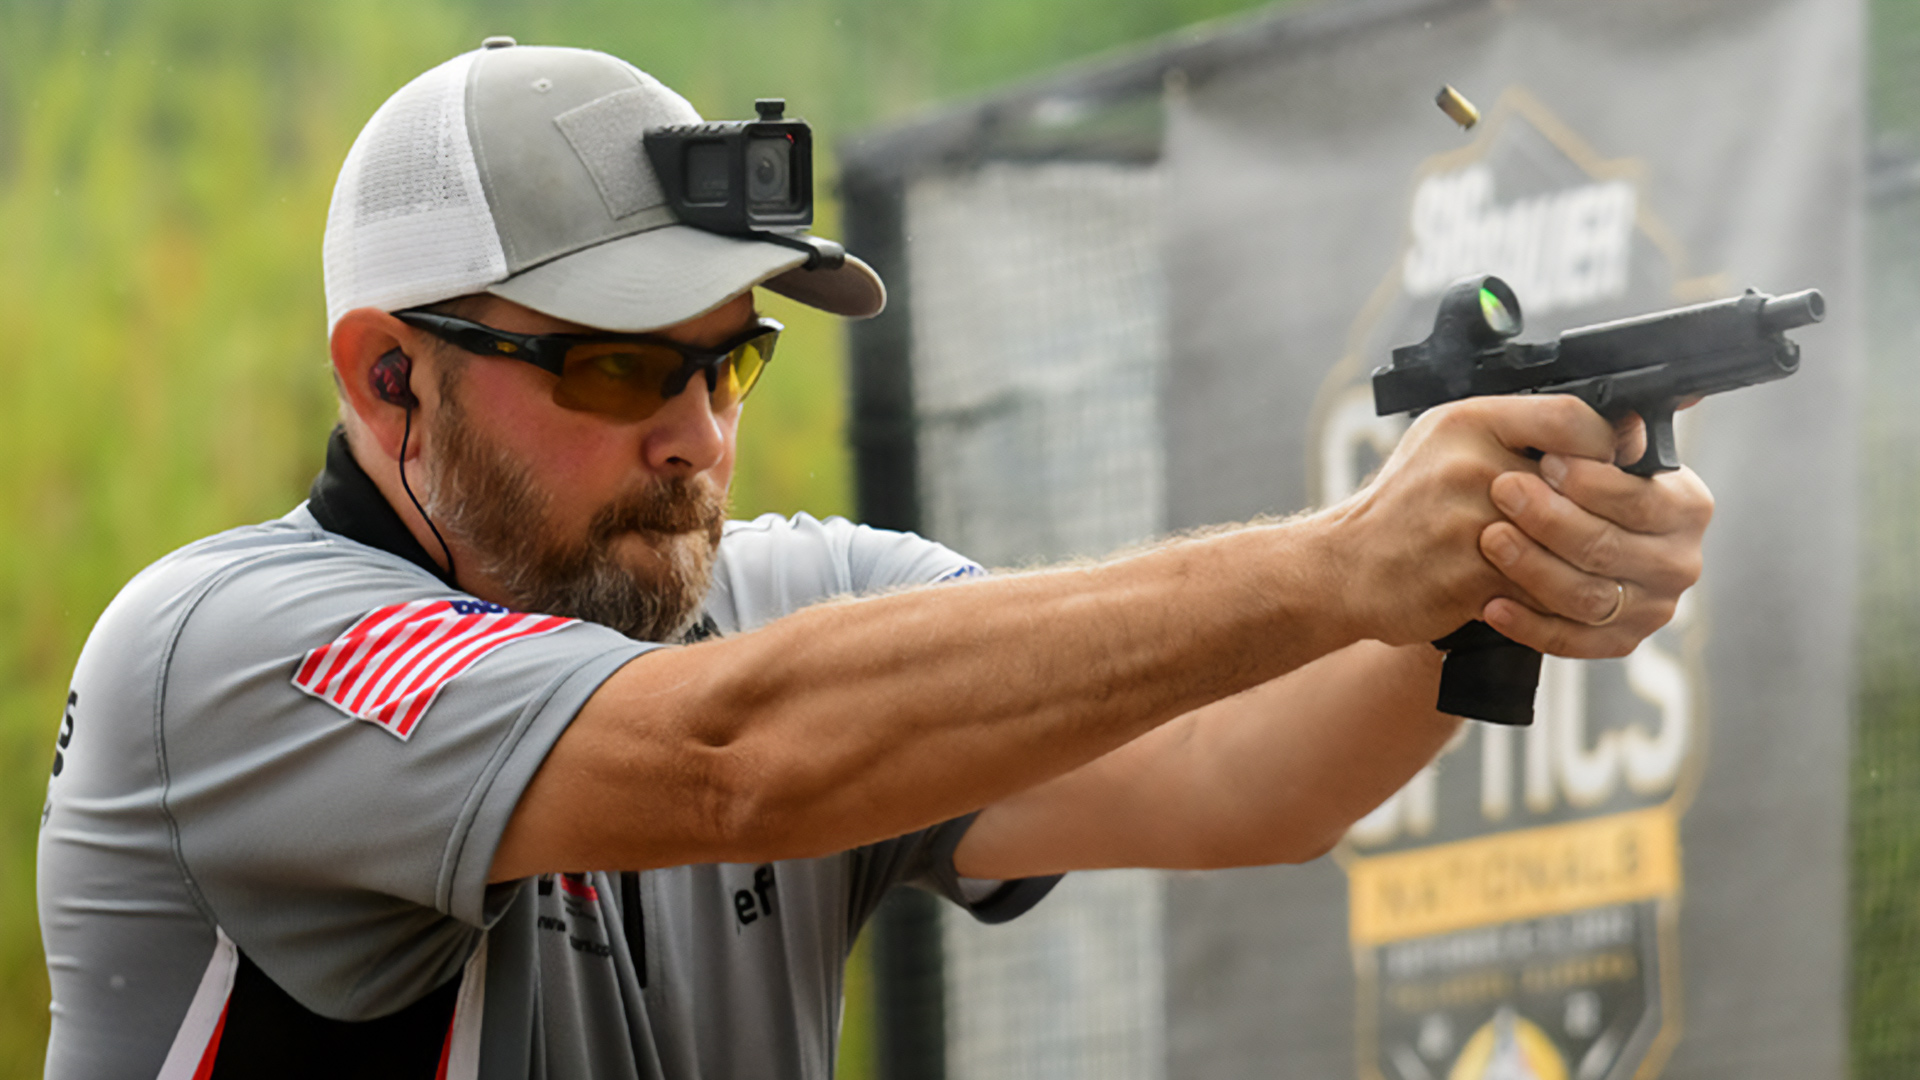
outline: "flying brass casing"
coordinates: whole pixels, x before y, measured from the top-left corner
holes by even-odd
[[[1467,99],[1450,85],[1443,85],[1436,97],[1436,105],[1464,129],[1471,129],[1479,120],[1480,114],[1477,108]]]

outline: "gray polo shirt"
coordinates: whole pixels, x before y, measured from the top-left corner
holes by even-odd
[[[592,623],[519,615],[460,594],[413,560],[327,530],[304,505],[283,519],[214,536],[172,554],[134,578],[98,621],[75,670],[39,840],[39,907],[54,999],[48,1078],[318,1076],[831,1078],[837,1040],[844,962],[857,930],[894,883],[919,883],[995,922],[1026,910],[1052,881],[1016,882],[982,893],[956,880],[951,857],[969,818],[832,857],[757,865],[700,865],[636,873],[590,873],[488,885],[494,850],[519,797],[554,742],[602,680],[654,648]],[[709,631],[736,634],[824,598],[970,575],[977,567],[922,538],[803,516],[729,525],[705,611]]]

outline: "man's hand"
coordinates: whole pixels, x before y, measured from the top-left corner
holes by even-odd
[[[1528,474],[1537,481],[1537,465],[1526,453],[1535,448],[1568,459],[1612,460],[1616,440],[1612,427],[1584,403],[1567,396],[1473,398],[1429,410],[1414,423],[1383,467],[1366,487],[1322,514],[1334,560],[1342,568],[1346,614],[1361,635],[1397,645],[1430,642],[1483,615],[1488,603],[1498,597],[1531,602],[1526,584],[1547,590],[1546,610],[1580,610],[1577,597],[1562,595],[1563,580],[1533,574],[1522,584],[1508,578],[1481,551],[1485,532],[1508,517],[1493,501],[1494,480],[1510,473]]]
[[[1431,410],[1419,417],[1371,484],[1325,513],[1346,565],[1348,612],[1365,635],[1394,644],[1433,640],[1476,618],[1540,651],[1582,657],[1623,655],[1670,618],[1679,595],[1699,577],[1701,538],[1713,508],[1710,494],[1689,469],[1642,479],[1612,464],[1636,459],[1645,432],[1636,417],[1616,428],[1571,395],[1472,398]]]
[[[1509,638],[1550,654],[1581,657],[1623,656],[1671,618],[1679,597],[1701,574],[1701,540],[1713,510],[1713,499],[1700,479],[1688,468],[1641,478],[1623,471],[1612,462],[1637,460],[1645,433],[1637,418],[1630,418],[1618,432],[1618,453],[1610,460],[1548,453],[1535,467],[1500,474],[1491,484],[1491,500],[1509,520],[1492,523],[1481,532],[1480,549],[1522,592],[1489,601],[1480,617]]]
[[[1685,470],[1641,479],[1612,464],[1639,459],[1645,434],[1636,419],[1615,429],[1573,397],[1473,399],[1426,413],[1367,489],[1309,522],[1329,525],[1358,622],[1411,643],[1398,649],[1363,641],[1278,679],[1188,714],[1073,772],[986,807],[955,854],[962,874],[998,878],[1108,866],[1215,867],[1310,859],[1327,849],[1353,821],[1403,784],[1457,729],[1459,721],[1432,709],[1442,658],[1424,643],[1478,616],[1519,642],[1568,656],[1621,656],[1670,618],[1677,598],[1699,575],[1701,537],[1713,506],[1700,479]],[[1524,452],[1529,446],[1553,449],[1536,463]]]

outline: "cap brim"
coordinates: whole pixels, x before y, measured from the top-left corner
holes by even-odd
[[[557,318],[608,331],[643,332],[670,326],[704,314],[758,284],[814,307],[847,317],[864,318],[877,314],[885,305],[885,286],[869,265],[850,255],[837,270],[803,270],[806,252],[768,242],[733,238],[681,225],[670,225],[604,242],[535,267],[488,288],[488,292]]]

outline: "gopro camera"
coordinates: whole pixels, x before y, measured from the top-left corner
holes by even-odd
[[[805,120],[784,118],[785,99],[756,99],[757,120],[713,122],[653,128],[644,134],[644,148],[671,208],[683,223],[717,233],[774,242],[810,252],[808,267],[839,265],[845,251],[832,242],[798,234],[813,222],[811,131]]]

